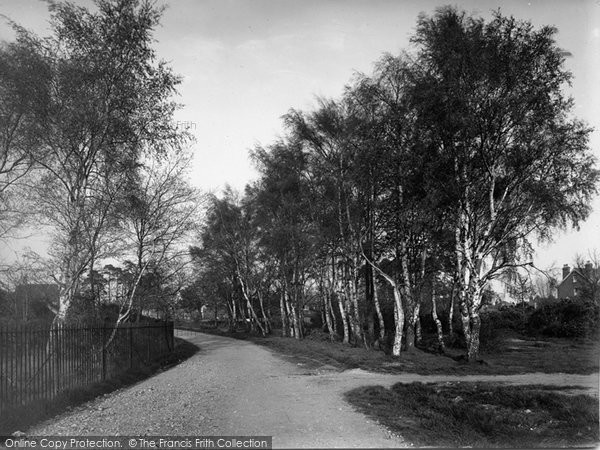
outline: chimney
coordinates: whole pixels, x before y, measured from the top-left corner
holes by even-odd
[[[565,264],[563,267],[562,271],[563,281],[570,273],[570,268],[568,264]]]

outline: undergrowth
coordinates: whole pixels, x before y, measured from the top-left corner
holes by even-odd
[[[412,443],[421,446],[463,447],[467,446],[484,447],[515,447],[519,448],[579,446],[597,445],[599,441],[598,412],[598,399],[590,396],[557,393],[544,386],[500,386],[482,383],[457,383],[431,384],[395,384],[390,390],[380,386],[361,387],[346,394],[346,399],[360,411],[377,420]]]

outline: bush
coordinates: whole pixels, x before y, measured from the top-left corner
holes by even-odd
[[[566,299],[553,304],[547,304],[536,310],[531,314],[527,323],[527,328],[530,333],[537,334],[541,334],[552,337],[595,337],[598,333],[598,327],[600,323],[600,307],[594,302],[588,300],[574,299]]]
[[[481,319],[480,344],[483,349],[490,350],[496,350],[501,344],[501,330],[512,330],[521,333],[525,331],[529,316],[534,309],[527,305],[520,304],[518,305],[503,305],[495,309],[490,309],[483,311],[480,315]]]
[[[509,329],[520,332],[526,328],[528,317],[532,310],[531,307],[523,305],[509,305],[500,307],[496,310],[489,310],[481,313],[482,323],[486,323],[489,327],[497,330],[502,329]]]

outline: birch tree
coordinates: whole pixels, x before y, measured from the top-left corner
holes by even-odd
[[[452,216],[457,290],[469,362],[479,358],[480,307],[485,284],[507,269],[531,264],[530,239],[535,236],[549,239],[553,230],[583,221],[590,212],[590,200],[596,189],[598,174],[588,143],[590,128],[572,116],[573,101],[562,91],[572,78],[564,66],[564,53],[555,43],[556,29],[546,26],[535,30],[532,24],[495,13],[489,23],[447,6],[438,10],[432,17],[420,16],[412,42],[417,46],[416,62],[413,69],[412,99],[422,138],[429,147],[430,186],[439,193],[438,211],[445,209]]]
[[[235,192],[228,187],[224,196],[220,199],[215,196],[210,196],[206,222],[206,226],[202,234],[202,241],[201,246],[193,251],[194,255],[221,265],[227,277],[232,280],[231,304],[232,316],[238,317],[249,324],[251,332],[259,330],[261,334],[266,335],[270,330],[261,297],[265,293],[259,291],[264,287],[265,277],[265,268],[260,260],[256,229],[253,226],[251,207],[243,203]]]
[[[150,150],[158,152],[180,140],[172,119],[176,106],[170,99],[179,80],[163,62],[158,61],[152,48],[152,31],[158,24],[162,10],[146,0],[96,0],[97,11],[93,12],[70,3],[50,2],[52,36],[42,39],[15,25],[19,42],[27,42],[29,50],[48,67],[45,81],[48,88],[31,109],[39,126],[42,155],[36,160],[44,170],[36,194],[37,209],[43,221],[55,229],[54,251],[59,266],[60,298],[57,321],[66,321],[72,300],[79,290],[81,277],[96,257],[97,241],[106,224],[105,219],[97,217],[91,229],[86,221],[98,211],[98,202],[104,202],[103,211],[107,211],[116,198],[113,191],[107,198],[102,190],[108,175],[112,190],[123,191],[128,184],[123,181],[135,166],[140,154]]]
[[[366,344],[363,330],[364,316],[359,297],[360,269],[363,262],[360,246],[363,221],[361,197],[353,177],[358,148],[353,141],[354,135],[352,131],[353,123],[345,102],[321,99],[318,108],[310,114],[292,110],[284,117],[292,138],[304,146],[308,154],[314,183],[320,183],[330,204],[327,208],[329,218],[323,218],[331,252],[331,276],[329,285],[333,287],[343,325],[343,343]]]
[[[0,44],[0,238],[7,237],[24,222],[23,193],[18,188],[30,173],[40,152],[40,143],[38,137],[40,129],[35,119],[38,108],[43,108],[47,97],[49,68],[46,61],[32,50],[32,43],[20,35],[16,42]]]
[[[187,175],[191,160],[192,154],[176,149],[159,158],[147,158],[137,170],[137,181],[120,205],[121,209],[120,217],[121,221],[120,233],[125,239],[128,254],[132,255],[133,283],[129,289],[127,303],[123,305],[119,321],[126,319],[133,310],[137,310],[138,318],[150,297],[163,299],[174,298],[184,284],[184,277],[189,261],[189,244],[194,238],[193,233],[198,230],[202,200],[198,191],[188,184]]]
[[[247,190],[256,211],[254,225],[260,230],[258,243],[262,249],[263,264],[276,267],[277,288],[279,292],[281,321],[283,334],[298,338],[303,337],[302,316],[307,279],[315,259],[315,253],[318,247],[313,211],[311,203],[314,198],[309,189],[307,156],[298,144],[291,142],[279,142],[266,149],[256,148],[251,155],[261,175],[260,179]]]

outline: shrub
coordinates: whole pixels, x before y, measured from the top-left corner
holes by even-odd
[[[541,334],[552,337],[594,337],[598,332],[598,327],[600,323],[600,307],[594,302],[588,300],[574,299],[566,299],[553,304],[547,304],[536,310],[531,314],[527,323],[527,328],[530,333],[537,334]]]
[[[527,305],[520,304],[518,305],[502,305],[495,309],[490,309],[483,311],[480,315],[481,319],[480,344],[483,349],[489,350],[493,350],[500,346],[501,330],[512,330],[521,333],[526,329],[529,316],[534,309]]]

